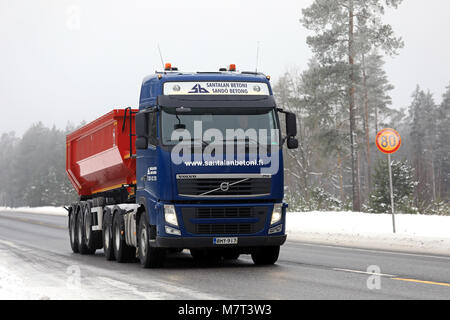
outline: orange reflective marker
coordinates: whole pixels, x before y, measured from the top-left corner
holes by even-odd
[[[388,154],[392,154],[398,151],[401,146],[402,141],[400,135],[396,130],[389,128],[381,130],[377,135],[376,138],[376,144],[379,150],[384,153]]]

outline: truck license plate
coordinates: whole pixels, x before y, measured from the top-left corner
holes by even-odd
[[[226,245],[237,244],[238,242],[238,238],[236,237],[227,237],[225,238],[213,238],[213,244],[220,245]]]

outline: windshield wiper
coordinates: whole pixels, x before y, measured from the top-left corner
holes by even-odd
[[[203,140],[199,139],[191,138],[192,139],[187,139],[175,140],[169,139],[170,142],[182,142],[186,141],[195,142],[202,142],[202,145],[206,147],[207,146],[212,142],[207,142]]]
[[[241,142],[243,141],[247,143],[247,142],[251,142],[255,143],[259,148],[260,144],[257,140],[256,140],[252,138],[248,137],[244,138],[246,139],[227,139],[222,141],[227,142],[232,142],[236,141],[237,142]]]

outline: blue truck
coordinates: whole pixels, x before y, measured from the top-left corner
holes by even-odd
[[[276,107],[270,82],[270,77],[258,72],[238,72],[233,64],[216,72],[182,72],[166,63],[165,70],[146,77],[142,83],[138,109],[116,110],[67,135],[67,171],[69,178],[80,196],[80,200],[68,207],[70,244],[74,253],[91,254],[103,247],[106,259],[124,262],[138,259],[144,268],[162,266],[167,253],[189,249],[193,258],[200,261],[215,259],[237,259],[242,254],[250,254],[255,264],[273,264],[277,261],[281,245],[286,241],[285,226],[287,204],[283,202],[284,187],[283,168],[283,145],[292,150],[298,147],[296,118],[294,114]]]

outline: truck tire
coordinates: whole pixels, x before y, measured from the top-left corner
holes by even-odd
[[[95,249],[93,250],[89,248],[86,244],[85,230],[84,225],[84,213],[83,215],[84,209],[83,210],[84,204],[85,203],[81,202],[77,205],[76,216],[76,220],[77,240],[79,253],[83,255],[91,254],[95,253]]]
[[[139,221],[138,238],[138,247],[139,259],[140,263],[143,268],[154,268],[161,267],[164,262],[166,251],[160,248],[152,247],[151,248],[149,240],[150,238],[149,225],[146,211],[141,216]]]
[[[112,235],[114,254],[117,262],[121,263],[130,262],[135,258],[136,250],[134,247],[129,246],[126,244],[125,235],[124,219],[120,209],[115,210],[113,220]]]
[[[113,244],[112,233],[112,226],[113,222],[111,210],[108,208],[106,208],[105,211],[103,218],[102,232],[103,244],[104,253],[106,260],[111,261],[115,260]]]
[[[76,214],[75,209],[76,211],[76,207],[75,205],[71,205],[69,210],[69,214],[68,223],[69,233],[70,245],[73,252],[74,253],[79,253],[78,246],[77,234],[76,225]]]
[[[84,229],[87,247],[95,252],[96,249],[101,249],[102,247],[102,238],[101,231],[93,231],[92,228],[94,221],[92,213],[91,214],[92,203],[91,201],[87,201],[83,207],[84,223]]]
[[[261,247],[252,252],[251,255],[253,262],[257,265],[271,265],[275,263],[278,259],[279,256],[280,246],[271,246],[269,247]]]

